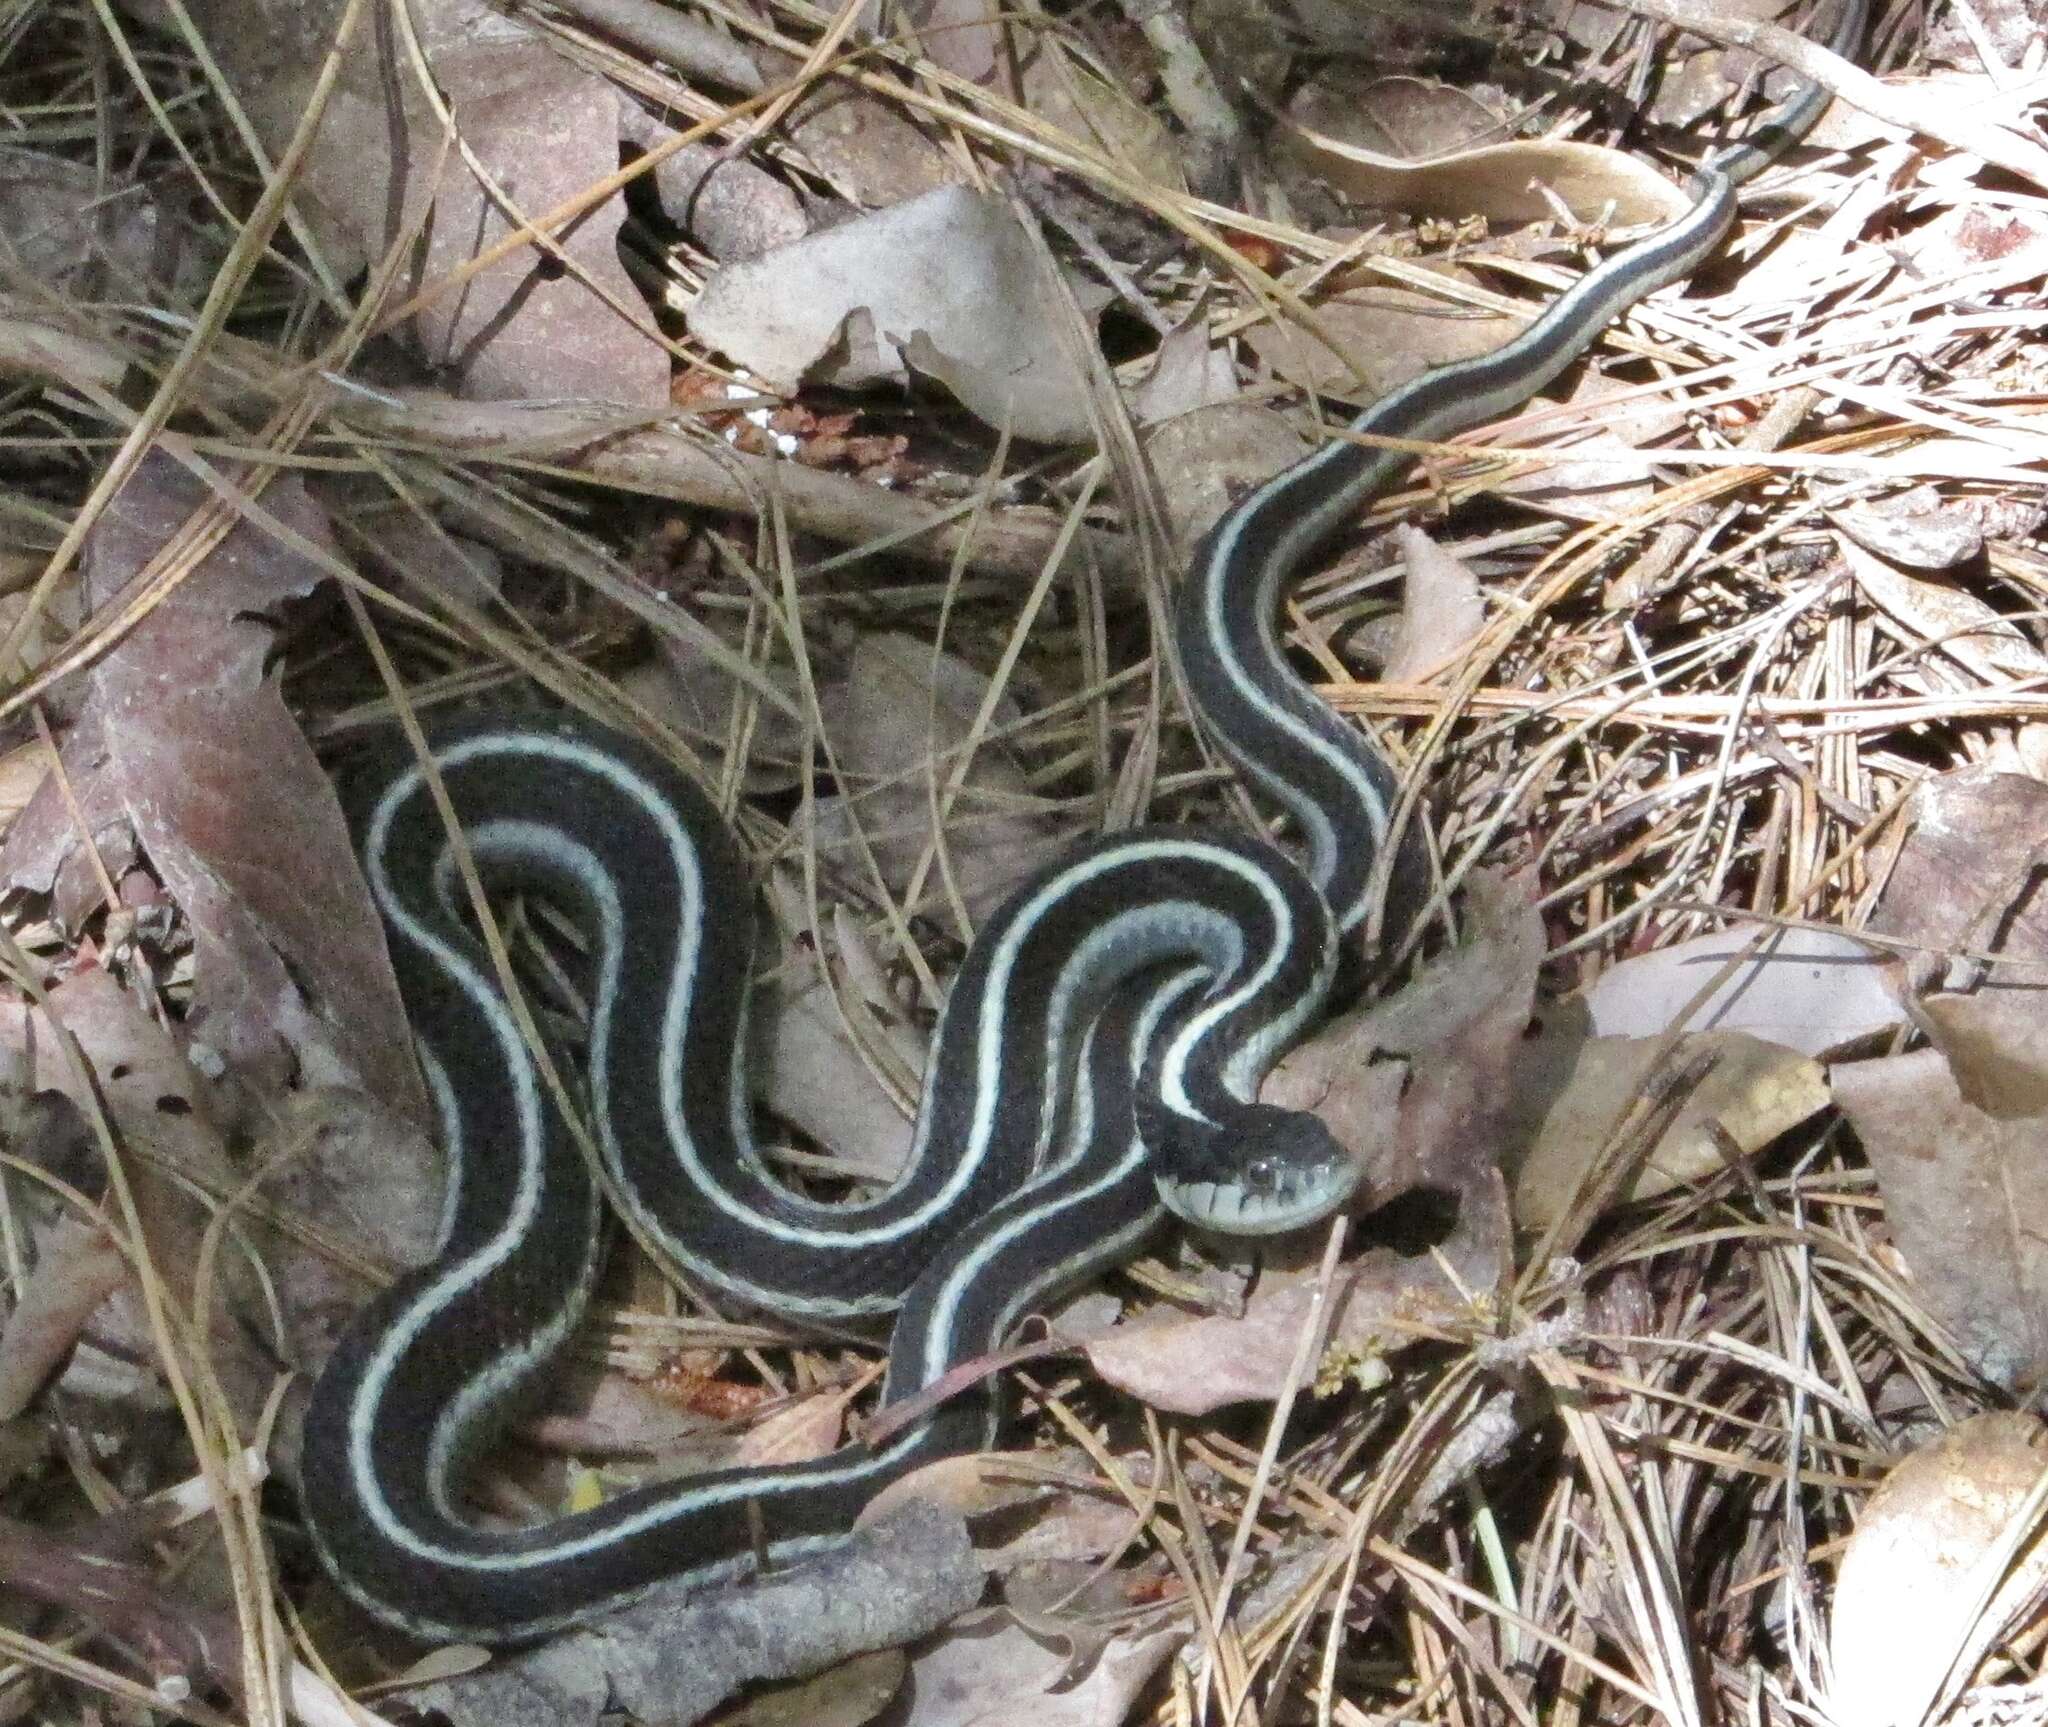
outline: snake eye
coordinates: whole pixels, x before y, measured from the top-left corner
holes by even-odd
[[[1278,1160],[1269,1156],[1261,1156],[1248,1161],[1242,1168],[1241,1178],[1244,1185],[1251,1193],[1270,1194],[1280,1186],[1280,1168]]]

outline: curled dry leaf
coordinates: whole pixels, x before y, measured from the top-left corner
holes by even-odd
[[[855,1179],[885,1184],[901,1172],[911,1136],[910,1126],[848,1037],[828,980],[812,974],[795,984],[787,976],[764,1003],[755,1027],[763,1079],[762,1099],[775,1116],[807,1134]]]
[[[1125,1547],[1133,1537],[1134,1513],[1110,1488],[1072,1485],[1095,1480],[1095,1465],[1081,1455],[1050,1460],[1044,1451],[979,1453],[939,1459],[886,1486],[864,1509],[858,1522],[863,1526],[890,1515],[900,1504],[915,1499],[944,1508],[972,1522],[981,1561],[991,1573],[1006,1573],[1023,1564],[1096,1559]],[[1143,1470],[1144,1459],[1128,1465]]]
[[[905,1502],[915,1500],[944,1508],[965,1519],[1029,1504],[1043,1496],[1046,1489],[1031,1477],[1043,1468],[1044,1458],[1036,1453],[987,1452],[938,1459],[886,1485],[861,1511],[858,1524],[866,1526],[889,1516]]]
[[[1634,154],[1566,140],[1518,140],[1458,150],[1427,161],[1406,160],[1298,121],[1287,128],[1292,147],[1325,181],[1360,202],[1381,208],[1456,220],[1471,216],[1516,223],[1554,220],[1560,207],[1583,222],[1663,223],[1684,212],[1689,202],[1682,190]]]
[[[1060,443],[1084,436],[1090,425],[1087,378],[1068,356],[1059,294],[1043,277],[1037,252],[1006,201],[950,185],[721,270],[712,277],[689,314],[692,332],[775,389],[789,392],[807,380],[849,387],[880,381],[903,383],[914,343],[920,369],[940,374],[979,418],[1027,438]]]
[[[1625,960],[1599,975],[1584,997],[1593,1036],[1650,1038],[1669,1030],[1740,1032],[1817,1058],[1897,1027],[1904,1017],[1888,983],[1890,961],[1867,944],[1832,930],[1785,929],[1752,933],[1736,930],[1701,936]]]
[[[1636,155],[1568,140],[1502,139],[1514,125],[1463,90],[1407,77],[1371,79],[1363,85],[1339,66],[1311,78],[1289,101],[1283,135],[1296,155],[1330,185],[1373,207],[1456,221],[1472,217],[1514,223],[1554,220],[1561,208],[1580,221],[1632,224],[1667,222],[1688,206],[1684,192]]]
[[[2048,1545],[2034,1538],[2040,1527],[2038,1500],[2032,1529],[2016,1528],[2013,1521],[2036,1493],[2048,1468],[2048,1429],[2034,1414],[2001,1412],[1974,1416],[1896,1465],[1868,1499],[1842,1555],[1832,1604],[1830,1715],[1862,1727],[1912,1727],[1934,1716],[1952,1665],[1962,1656],[1988,1653],[2006,1625],[2048,1582]]]
[[[786,872],[776,872],[767,885],[788,959],[756,1000],[756,1093],[773,1115],[806,1134],[856,1179],[881,1184],[900,1175],[911,1138],[910,1121],[896,1097],[915,1095],[925,1055],[924,1039],[897,1011],[882,967],[851,916],[834,915],[829,945],[822,952],[807,938],[807,912],[801,892]],[[897,1095],[878,1077],[877,1066],[901,1082]]]
[[[1285,1058],[1260,1094],[1266,1102],[1316,1111],[1365,1167],[1365,1190],[1380,1202],[1416,1186],[1458,1196],[1486,1193],[1504,1142],[1506,1097],[1531,1009],[1537,973],[1545,950],[1543,927],[1522,881],[1478,870],[1470,877],[1459,941],[1421,970],[1409,985],[1363,1011],[1338,1018]],[[1489,1287],[1499,1267],[1468,1266],[1474,1287]]]
[[[1820,1065],[1795,1051],[1736,1032],[1692,1033],[1679,1038],[1660,1062],[1663,1038],[1586,1038],[1562,1029],[1527,1047],[1515,1105],[1530,1127],[1529,1137],[1510,1156],[1514,1219],[1520,1229],[1543,1229],[1573,1206],[1595,1159],[1636,1100],[1645,1095],[1653,1069],[1681,1069],[1703,1056],[1712,1059],[1704,1077],[1677,1109],[1624,1192],[1629,1201],[1645,1200],[1722,1170],[1732,1154],[1752,1154],[1828,1106],[1829,1094]]]
[[[89,707],[77,717],[59,745],[59,755],[77,807],[76,814],[48,769],[47,753],[39,739],[24,747],[32,753],[27,764],[39,770],[26,802],[0,846],[0,883],[50,898],[50,912],[62,929],[73,934],[106,903],[100,865],[117,881],[132,867],[139,854],[117,775],[108,770],[108,755],[96,715]],[[81,843],[81,829],[93,839],[91,848]]]

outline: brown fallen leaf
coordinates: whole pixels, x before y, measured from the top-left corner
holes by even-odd
[[[913,1660],[912,1699],[903,1727],[1006,1727],[1025,1719],[1037,1727],[1120,1727],[1141,1693],[1186,1637],[1179,1625],[1110,1637],[1084,1673],[1074,1675],[1071,1650],[1034,1635],[1005,1610],[991,1609],[964,1617]]]
[[[913,343],[920,369],[942,378],[969,409],[992,425],[1035,440],[1065,442],[1084,436],[1091,425],[1088,381],[1066,352],[1059,295],[1042,277],[1038,255],[1006,201],[949,185],[720,270],[711,277],[689,313],[692,333],[777,391],[791,391],[806,380],[849,387],[880,381],[902,383]],[[1083,304],[1100,304],[1099,293],[1082,291]]]
[[[417,1120],[429,1119],[396,986],[328,779],[265,671],[273,635],[262,619],[324,578],[320,568],[243,521],[90,674],[87,702],[105,756],[80,794],[89,809],[120,810],[189,922],[194,946],[194,990],[186,1027],[190,1047],[267,1091],[289,1081],[356,1085]],[[151,456],[94,528],[85,552],[90,598],[96,608],[110,603],[212,494],[168,457]],[[327,521],[295,478],[281,478],[265,493],[264,508],[313,544],[327,544]]]
[[[169,262],[185,289],[210,278],[212,260],[200,254],[210,244],[198,227],[180,223],[141,185],[111,177],[83,163],[18,145],[0,145],[0,232],[8,237],[10,269],[58,294],[84,300],[141,293],[146,283],[171,299],[161,266]],[[181,252],[185,269],[174,268]]]
[[[1648,1199],[1724,1169],[1731,1154],[1752,1154],[1827,1107],[1831,1098],[1819,1064],[1792,1050],[1732,1031],[1685,1034],[1667,1047],[1664,1037],[1590,1039],[1565,1031],[1526,1047],[1525,1077],[1514,1089],[1515,1105],[1529,1123],[1529,1136],[1508,1157],[1515,1224],[1526,1231],[1546,1228],[1571,1209],[1595,1158],[1636,1099],[1644,1094],[1653,1067],[1681,1068],[1708,1057],[1705,1076],[1678,1107],[1624,1191],[1629,1202]]]
[[[745,1466],[789,1465],[830,1455],[842,1441],[848,1396],[836,1390],[798,1398],[754,1423],[741,1438],[734,1452],[734,1463]]]
[[[89,709],[77,717],[59,745],[59,757],[72,790],[70,801],[48,770],[48,756],[39,740],[30,745],[37,780],[0,849],[0,883],[50,898],[50,912],[62,929],[73,934],[105,904],[102,868],[117,881],[139,857],[133,825],[128,816],[118,777],[107,771],[107,753],[97,716]],[[81,843],[81,827],[94,841],[91,850]]]
[[[2043,1524],[2042,1485],[2048,1478],[2048,1428],[2032,1413],[2001,1412],[1973,1416],[1893,1467],[1866,1502],[1841,1556],[1833,1598],[1829,1708],[1833,1719],[1863,1727],[1916,1727],[1923,1721],[1962,1718],[1948,1712],[1974,1669],[2020,1612],[2036,1605],[2048,1577],[2048,1546],[2037,1538]],[[1960,1658],[1963,1668],[1957,1685],[1945,1683]]]
[[[2038,679],[2048,674],[2048,657],[2014,623],[1965,586],[1912,574],[1867,550],[1853,539],[1844,542],[1844,556],[1864,595],[1898,625],[1910,641],[1926,644],[1927,650],[1916,666],[1902,667],[1894,674],[1910,687],[1947,691],[2001,684],[2011,679]]]
[[[35,1269],[19,1283],[14,1308],[0,1328],[0,1423],[22,1415],[43,1385],[63,1365],[95,1311],[129,1280],[129,1261],[99,1224],[73,1216],[59,1216],[37,1232]]]
[[[1473,572],[1423,531],[1405,524],[1396,529],[1395,538],[1406,573],[1403,600],[1391,643],[1383,657],[1381,676],[1389,683],[1417,682],[1454,660],[1478,633],[1485,620],[1484,602]]]
[[[1153,427],[1184,414],[1235,401],[1240,393],[1234,366],[1225,348],[1213,342],[1205,319],[1193,318],[1163,337],[1147,374],[1128,391],[1133,418],[1140,427]]]
[[[481,0],[422,0],[409,14],[426,65],[418,69],[382,29],[357,29],[299,182],[299,206],[339,277],[350,277],[417,224],[421,253],[404,279],[408,290],[443,279],[505,238],[516,220],[545,215],[618,170],[619,134],[615,88],[538,39],[509,31]],[[549,247],[520,246],[419,310],[412,327],[423,358],[466,397],[486,400],[585,399],[652,409],[666,405],[670,363],[617,249],[625,203],[616,193],[553,235]],[[308,45],[330,43],[343,8],[338,0],[197,0],[189,9],[273,155],[282,150],[301,119],[323,58]],[[445,105],[460,139],[451,139],[439,111]],[[434,80],[431,100],[420,73]]]
[[[1236,498],[1301,458],[1309,449],[1293,417],[1252,403],[1233,400],[1188,411],[1149,429],[1143,443],[1165,507],[1177,550],[1184,558]]]
[[[159,1276],[189,1313],[202,1238],[213,1214],[184,1183],[196,1183],[201,1193],[231,1194],[241,1182],[215,1119],[212,1087],[188,1062],[178,1044],[108,972],[94,969],[76,974],[49,991],[49,1010],[0,1001],[0,1045],[19,1065],[25,1090],[60,1092],[87,1118],[100,1109],[120,1141],[137,1153],[127,1172]],[[23,1396],[81,1336],[122,1363],[152,1363],[158,1354],[147,1310],[122,1258],[120,1278],[102,1250],[78,1236],[71,1215],[52,1211],[44,1224],[52,1258],[46,1274],[66,1287],[47,1286],[16,1309],[0,1339],[0,1363],[16,1397]],[[241,1280],[247,1268],[239,1253],[221,1259],[210,1336],[214,1370],[238,1415],[253,1419],[275,1377],[274,1362],[231,1315],[230,1304],[255,1317],[266,1309]],[[160,1393],[154,1371],[129,1368],[123,1398],[153,1408]],[[76,1040],[85,1070],[68,1060],[52,1019]],[[75,1172],[96,1193],[105,1176],[95,1162],[89,1172]],[[95,1363],[73,1359],[73,1370],[88,1373]],[[108,1299],[88,1301],[97,1287]]]
[[[2048,1109],[2048,1021],[2039,1010],[2040,987],[2048,975],[2048,905],[2042,901],[2039,850],[2048,840],[2048,786],[2034,780],[1972,768],[1933,777],[1916,789],[1910,811],[1913,822],[1870,923],[1873,930],[1925,950],[1907,967],[1903,984],[1917,1022],[1945,1057],[1955,1083],[1973,1108],[1995,1116],[2029,1116]],[[1952,957],[1964,951],[1986,957],[1967,963]]]
[[[1049,1491],[1042,1479],[1045,1455],[1033,1452],[1008,1453],[997,1451],[937,1459],[888,1484],[866,1504],[857,1520],[862,1528],[878,1522],[912,1499],[941,1507],[966,1519],[1001,1511],[1009,1511],[1045,1500]]]
[[[936,899],[943,879],[956,888],[971,917],[979,919],[1034,867],[1068,843],[1069,825],[1039,812],[1023,771],[1005,745],[983,741],[945,819],[944,877],[934,850],[934,798],[958,775],[959,753],[987,696],[988,678],[964,662],[910,637],[876,634],[856,644],[845,682],[825,699],[826,725],[846,792],[818,802],[815,814],[819,846],[844,869],[864,869],[854,829],[865,835],[891,893],[906,894],[921,876],[920,909]],[[997,725],[1016,716],[1015,704],[1002,700],[992,716]]]
[[[1834,1096],[1869,1155],[1885,1198],[1888,1222],[1914,1278],[1915,1292],[1977,1370],[2008,1389],[2034,1385],[2048,1372],[2048,1114],[2001,1118],[1977,1108],[1965,1097],[1940,1050],[1924,1049],[1898,1056],[1836,1066],[1830,1076]]]
[[[1245,334],[1246,346],[1279,376],[1306,391],[1372,399],[1439,365],[1491,352],[1520,334],[1530,321],[1529,316],[1474,309],[1453,297],[1402,286],[1377,285],[1347,290],[1316,305],[1317,325],[1328,341],[1290,323],[1260,324]],[[1470,274],[1456,265],[1419,265],[1417,269],[1456,282],[1470,282]]]
[[[1410,213],[1458,219],[1475,215],[1506,222],[1554,221],[1559,206],[1582,221],[1609,221],[1629,225],[1667,222],[1689,207],[1684,191],[1630,152],[1567,140],[1521,139],[1453,151],[1425,161],[1409,160],[1347,140],[1324,128],[1336,122],[1336,112],[1322,108],[1316,124],[1291,123],[1287,136],[1294,149],[1330,185],[1367,205]],[[1555,204],[1539,188],[1555,194]]]

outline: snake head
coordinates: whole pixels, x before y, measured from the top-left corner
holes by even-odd
[[[1259,1236],[1280,1234],[1320,1222],[1348,1202],[1357,1188],[1361,1172],[1320,1119],[1309,1113],[1256,1104],[1234,1110],[1229,1121],[1198,1136],[1192,1131],[1176,1132],[1155,1149],[1155,1181],[1164,1205],[1184,1222],[1222,1234]]]

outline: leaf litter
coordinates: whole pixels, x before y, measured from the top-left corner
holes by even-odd
[[[279,1574],[350,1678],[378,1664],[289,1547],[254,1541],[255,1441],[289,1469],[293,1386],[365,1289],[428,1247],[438,1174],[379,945],[298,714],[335,742],[389,711],[328,595],[359,583],[422,709],[523,679],[604,708],[702,765],[774,887],[769,1106],[800,1138],[787,1167],[836,1187],[885,1177],[959,941],[1029,861],[1108,821],[1235,817],[1187,735],[1143,603],[1227,500],[1307,447],[1289,390],[1380,388],[1506,338],[1583,263],[1584,228],[1668,207],[1671,186],[1609,122],[1647,40],[1629,15],[1576,5],[1548,21],[1582,81],[1529,78],[1528,41],[1505,41],[1482,88],[1385,81],[1354,114],[1316,43],[1353,48],[1355,15],[1232,37],[1246,83],[1303,96],[1284,130],[1308,161],[1265,164],[1181,23],[931,4],[878,44],[801,6],[425,5],[387,16],[229,1],[122,12],[37,0],[0,31],[0,99],[19,120],[0,199],[0,366],[10,379],[7,760],[43,783],[9,827],[7,1302],[0,1330],[0,1542],[10,1543],[10,1712],[168,1672],[251,1719],[341,1717],[262,1606]],[[1995,177],[2039,174],[2010,95],[2026,22],[1999,6],[1927,48],[1927,80],[1862,87],[1725,262],[1608,334],[1605,371],[1443,452],[1297,589],[1287,620],[1332,704],[1374,726],[1422,789],[1459,925],[1275,1081],[1340,1123],[1380,1203],[1317,1257],[1161,1249],[1022,1365],[1033,1435],[1072,1483],[1035,1496],[1064,1572],[1011,1569],[1010,1604],[898,1666],[837,1669],[803,1708],[862,1720],[907,1687],[918,1720],[1269,1716],[1413,1713],[1704,1720],[2003,1707],[2026,1681],[2038,1436],[1998,1409],[2040,1382],[2036,917],[2043,771],[2040,510],[2028,501],[2041,236]],[[869,1351],[719,1314],[631,1262],[578,1351],[592,1416],[539,1419],[485,1489],[494,1507],[572,1502],[559,1447],[810,1456],[863,1422]],[[939,1524],[687,1621],[684,1647],[768,1652],[687,1680],[590,1641],[434,1680],[449,1719],[687,1718],[738,1683],[950,1620],[981,1588],[967,1549]],[[1873,1659],[1871,1580],[1935,1591],[1901,1558],[1965,1502],[1978,1516],[1940,1641],[1947,1667]],[[1673,49],[1650,112],[1683,132],[1772,69],[1705,35]],[[58,1649],[95,1611],[46,1533],[70,1523],[130,1570],[88,1667]],[[533,911],[512,920],[552,1010],[574,1019],[573,957]],[[77,1522],[196,1471],[196,1524]],[[1209,193],[1219,147],[1290,190],[1224,223]],[[964,1494],[986,1556],[1020,1507]],[[174,1634],[188,1592],[225,1607]]]

